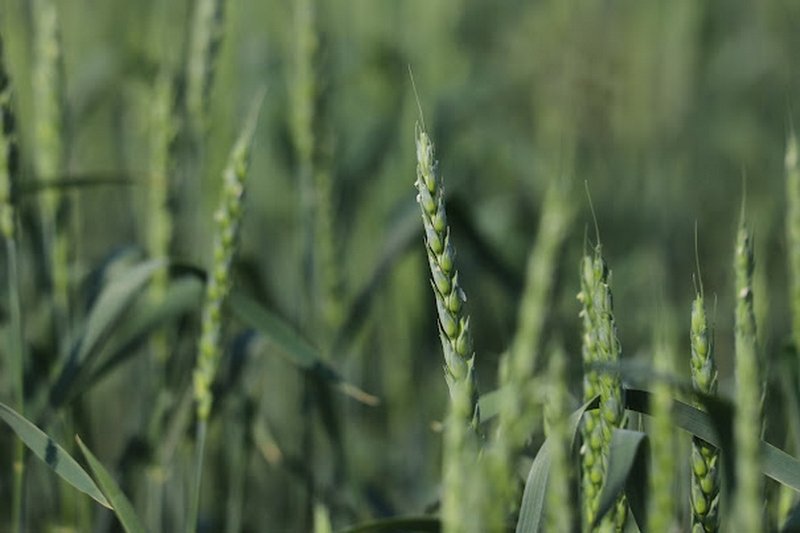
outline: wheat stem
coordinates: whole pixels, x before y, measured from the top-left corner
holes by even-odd
[[[231,270],[236,249],[236,240],[243,213],[243,199],[253,137],[262,99],[260,95],[252,106],[246,122],[230,154],[227,166],[223,174],[223,187],[219,207],[215,214],[216,231],[214,241],[212,266],[209,272],[203,308],[197,359],[193,375],[194,395],[198,423],[197,468],[194,491],[187,526],[193,530],[196,526],[199,490],[206,425],[210,414],[213,398],[211,388],[221,357],[222,308],[231,286]]]
[[[17,247],[17,220],[14,194],[18,176],[19,156],[17,142],[16,120],[12,105],[13,101],[11,80],[6,70],[3,42],[0,36],[0,232],[5,243],[8,291],[9,330],[7,334],[9,365],[12,376],[13,399],[14,405],[18,412],[24,414],[24,377],[25,355],[19,285]],[[25,447],[20,439],[15,439],[12,469],[12,485],[11,524],[14,531],[22,531],[24,524],[24,513],[23,504]]]
[[[736,469],[737,486],[735,495],[737,523],[742,530],[756,533],[763,530],[762,506],[763,498],[763,485],[761,477],[760,452],[762,384],[756,345],[756,327],[753,306],[752,278],[754,267],[752,236],[744,221],[743,213],[737,235],[734,266],[736,283],[735,344],[735,372],[737,388],[734,433],[737,446]]]

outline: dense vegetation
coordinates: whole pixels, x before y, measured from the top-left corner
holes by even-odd
[[[792,1],[643,1],[291,0],[0,0],[0,230],[4,243],[0,267],[0,529],[15,531],[324,531],[361,527],[360,531],[550,531],[639,529],[648,531],[793,530],[799,520],[800,454],[800,169],[793,124],[800,87],[800,4]]]

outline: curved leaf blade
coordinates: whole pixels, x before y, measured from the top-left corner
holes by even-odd
[[[594,520],[593,527],[597,526],[602,519],[613,506],[635,476],[640,480],[647,477],[641,473],[647,472],[649,452],[649,438],[644,432],[615,428],[612,435],[612,441],[609,449],[608,468],[599,499],[597,515]],[[645,527],[646,497],[638,490],[628,490],[629,494],[635,498],[630,507],[634,510],[634,515],[640,528]]]
[[[531,466],[525,485],[516,529],[516,533],[535,533],[540,531],[543,523],[548,479],[551,462],[548,438],[541,446]],[[573,446],[582,417],[586,411],[594,409],[599,405],[599,397],[596,397],[588,401],[569,416],[568,431]]]
[[[345,381],[343,377],[330,364],[326,363],[318,350],[282,319],[251,298],[238,291],[234,291],[229,298],[229,303],[235,315],[243,322],[256,330],[279,347],[281,352],[286,355],[291,363],[306,371],[310,372],[330,384],[344,394],[364,404],[372,406],[379,404],[378,398]]]
[[[123,527],[127,533],[145,533],[146,531],[140,520],[136,514],[130,502],[111,475],[89,449],[85,445],[80,438],[76,436],[76,441],[84,455],[95,478],[107,500],[111,503],[114,512]]]
[[[723,451],[723,459],[732,455],[731,450],[733,439],[718,436],[719,428],[731,427],[733,410],[728,400],[716,399],[715,413],[713,417],[703,411],[676,400],[673,401],[673,419],[677,426],[719,448]],[[762,461],[762,472],[769,477],[791,488],[796,491],[800,492],[800,461],[769,443],[762,441],[761,445]],[[651,393],[642,390],[626,389],[625,394],[626,409],[647,414],[651,413],[649,405]],[[726,459],[726,465],[731,463]]]
[[[31,422],[7,405],[0,402],[0,416],[11,428],[25,445],[41,460],[63,479],[75,488],[91,497],[106,508],[112,508],[106,498],[86,471],[60,446],[49,436]]]
[[[112,329],[116,325],[157,270],[164,267],[165,262],[159,258],[140,263],[116,275],[111,276],[90,312],[82,334],[73,346],[69,356],[50,391],[50,406],[58,407],[69,397],[71,388],[87,368]]]

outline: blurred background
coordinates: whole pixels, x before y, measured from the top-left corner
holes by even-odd
[[[746,217],[756,233],[756,306],[765,356],[779,358],[789,332],[784,221],[784,152],[800,92],[800,2],[724,0],[508,0],[489,2],[466,0],[224,0],[201,140],[190,145],[179,132],[169,174],[174,231],[169,251],[176,263],[208,268],[222,169],[253,97],[263,85],[267,92],[256,133],[234,283],[299,331],[346,380],[381,398],[378,406],[365,406],[323,385],[269,343],[257,343],[232,316],[226,330],[226,356],[207,451],[200,524],[207,529],[308,530],[314,510],[325,509],[336,527],[379,516],[422,513],[437,501],[441,442],[434,423],[443,417],[447,394],[415,189],[414,125],[420,119],[408,70],[413,70],[422,110],[446,184],[448,215],[473,328],[480,391],[495,389],[497,360],[513,336],[527,257],[535,238],[545,190],[553,179],[570,180],[578,214],[559,263],[545,339],[562,338],[570,352],[576,398],[580,396],[578,260],[594,228],[583,182],[591,193],[605,256],[611,269],[618,332],[626,357],[648,359],[657,321],[669,321],[684,377],[688,376],[689,304],[694,295],[695,224],[704,289],[716,302],[716,334],[722,393],[730,391],[733,338],[732,245],[746,188]],[[61,38],[65,150],[64,177],[100,176],[121,182],[69,190],[66,231],[73,246],[72,286],[81,295],[92,272],[120,250],[143,249],[147,220],[149,116],[154,82],[163,74],[174,80],[176,109],[182,107],[194,6],[190,0],[57,0]],[[78,413],[64,414],[133,497],[138,510],[148,508],[146,484],[140,479],[152,453],[144,440],[151,390],[146,357],[131,357],[80,397]],[[25,180],[36,179],[33,162],[33,2],[0,0],[0,31],[15,92]],[[93,504],[68,500],[44,467],[32,464],[29,504],[43,525],[80,528]],[[46,292],[35,273],[41,261],[34,210],[23,209],[24,309],[34,315]],[[181,525],[192,433],[187,431],[167,472],[166,531]],[[194,312],[173,329],[174,387],[179,391],[190,379],[200,313]],[[25,334],[35,349],[26,376],[34,389],[46,372],[48,343],[32,325]],[[10,450],[11,432],[1,431],[2,450]],[[0,501],[8,501],[9,484],[0,480]]]

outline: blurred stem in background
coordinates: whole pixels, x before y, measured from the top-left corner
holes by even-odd
[[[6,69],[4,47],[2,37],[0,37],[0,231],[4,240],[6,253],[6,266],[9,327],[6,331],[7,365],[12,376],[13,400],[14,407],[19,413],[24,415],[25,409],[24,379],[26,355],[20,296],[20,285],[18,273],[17,234],[17,213],[14,196],[17,191],[19,183],[19,159],[15,113],[13,109],[13,95],[11,79]],[[14,532],[24,531],[25,526],[24,505],[25,449],[20,439],[15,439],[12,463],[12,490],[11,527]]]
[[[34,0],[32,4],[35,42],[34,50],[33,81],[35,148],[33,155],[37,179],[54,186],[56,180],[67,173],[63,134],[65,116],[63,67],[58,10],[53,0]],[[65,208],[65,201],[57,186],[43,190],[41,208],[44,253],[47,258],[52,286],[54,331],[59,346],[66,341],[70,323],[69,281],[70,277],[69,252],[70,245],[62,219],[62,212]]]

